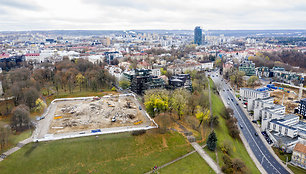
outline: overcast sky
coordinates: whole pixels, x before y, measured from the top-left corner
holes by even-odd
[[[223,30],[230,29],[306,29],[306,0],[0,0],[0,31],[13,30],[51,30],[74,29],[105,30],[153,29],[192,29],[198,25],[206,29],[219,29]]]

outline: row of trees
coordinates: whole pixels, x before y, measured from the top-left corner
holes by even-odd
[[[97,91],[102,88],[110,88],[115,82],[115,78],[108,73],[103,67],[102,65],[97,65],[83,59],[74,60],[64,59],[63,61],[59,62],[54,65],[46,63],[41,65],[40,69],[31,70],[25,67],[12,70],[8,72],[4,72],[0,77],[1,82],[2,81],[4,92],[4,96],[7,97],[13,96],[15,106],[22,104],[24,104],[32,110],[36,106],[35,101],[39,98],[41,89],[45,89],[43,95],[50,95],[50,93],[57,93],[61,90],[67,92],[73,93],[74,89],[78,86],[80,91],[84,89],[88,90]],[[11,113],[8,106],[5,114]]]
[[[306,57],[306,53],[299,52],[294,50],[284,50],[280,52],[274,52],[270,53],[268,52],[258,53],[254,56],[249,57],[249,59],[253,61],[255,63],[257,67],[264,66],[271,68],[274,66],[278,66],[283,67],[287,70],[290,71],[290,70],[299,71],[303,72],[304,71],[306,67],[306,63],[305,61]],[[294,70],[293,66],[300,67],[300,69],[295,69]]]
[[[190,124],[194,128],[192,129],[198,130],[203,123],[212,127],[218,127],[219,121],[217,116],[211,116],[209,108],[209,104],[207,86],[207,79],[204,74],[194,72],[190,72],[192,80],[193,88],[193,93],[187,90],[182,88],[176,89],[172,91],[163,89],[153,89],[145,91],[144,100],[144,104],[148,113],[153,117],[162,114],[165,118],[165,114],[161,113],[173,113],[177,116],[179,120],[183,118]],[[195,117],[198,122],[193,120],[191,117]],[[189,117],[183,117],[187,115]]]
[[[221,115],[226,121],[226,125],[229,131],[229,134],[234,138],[239,138],[240,131],[239,130],[237,124],[237,120],[234,116],[233,110],[230,108],[224,108],[226,109],[222,110]]]

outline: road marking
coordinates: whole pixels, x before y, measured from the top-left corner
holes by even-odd
[[[255,144],[256,145],[263,156],[263,157],[267,159],[265,155],[259,147],[257,143],[253,137],[248,127],[247,130],[249,133]],[[234,106],[234,108],[242,120],[242,121],[245,125],[247,127],[244,120],[243,120],[241,115],[237,108]],[[276,169],[276,171],[281,174],[281,172],[279,172],[276,168],[276,167],[273,166],[270,161],[267,160],[268,164],[269,162],[271,166],[275,169]]]
[[[268,161],[266,156],[265,155],[259,147],[252,135],[249,129],[246,125],[247,125],[243,119],[240,113],[236,107],[235,108],[234,102],[233,100],[232,102],[230,102],[234,107],[232,108],[234,108],[241,119],[243,123],[247,128],[248,133],[249,131],[250,137],[251,137],[255,144],[258,148],[262,155],[267,161],[277,172],[281,174],[281,172],[277,170],[277,168],[272,165],[270,161]],[[232,97],[234,98],[233,94],[229,93],[231,94],[230,96],[227,92],[227,95]],[[256,130],[255,131],[256,133]]]

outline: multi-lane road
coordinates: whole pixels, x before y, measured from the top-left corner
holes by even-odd
[[[233,109],[235,117],[237,118],[239,126],[242,126],[241,130],[246,140],[253,152],[255,156],[259,162],[263,167],[268,174],[285,174],[290,173],[276,160],[260,138],[259,135],[254,135],[257,134],[255,133],[260,134],[260,132],[256,132],[252,124],[243,111],[239,105],[237,101],[231,91],[229,85],[227,85],[220,75],[216,76],[218,74],[212,71],[211,76],[212,80],[219,86],[220,90],[220,94],[225,101],[224,102],[228,103],[229,107]]]

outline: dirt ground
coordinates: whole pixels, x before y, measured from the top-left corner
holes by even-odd
[[[120,97],[102,98],[104,97],[91,100],[81,100],[62,102],[58,103],[57,107],[50,126],[48,133],[53,134],[61,133],[74,132],[94,129],[127,126],[134,126],[137,121],[141,120],[139,125],[144,123],[146,120],[144,116],[136,105],[132,97]],[[112,120],[115,118],[116,121]]]
[[[295,108],[299,106],[299,104],[294,102],[294,101],[298,100],[298,98],[299,90],[294,88],[284,88],[284,90],[289,91],[290,91],[290,93],[288,93],[284,91],[278,89],[273,91],[270,91],[270,95],[274,97],[275,97],[275,103],[278,104],[282,104],[282,100],[283,101],[285,102],[283,103],[286,108],[286,113],[293,113]],[[303,93],[303,97],[301,98],[306,98],[306,94],[304,91]],[[284,101],[283,98],[283,94],[284,96]],[[293,90],[295,93],[292,92]],[[277,86],[276,84],[275,86]]]

